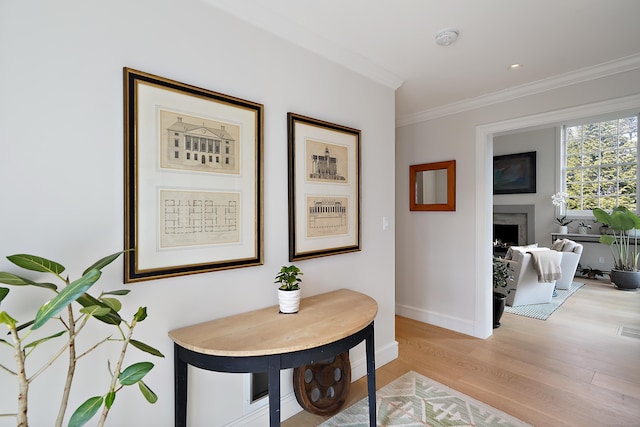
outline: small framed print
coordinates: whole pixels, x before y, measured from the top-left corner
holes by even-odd
[[[130,250],[125,258],[124,283],[263,264],[263,190],[262,186],[263,106],[259,104],[124,67],[125,198],[125,247]]]
[[[319,120],[288,112],[289,202],[289,260],[292,261],[357,251],[361,250],[360,241],[360,130]]]

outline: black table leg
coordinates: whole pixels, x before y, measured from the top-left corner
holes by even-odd
[[[187,407],[187,363],[181,360],[179,356],[179,351],[180,347],[176,344],[174,344],[174,403],[175,407],[174,418],[174,423],[176,427],[186,427]]]
[[[369,400],[369,413],[370,427],[376,427],[377,420],[376,419],[376,398],[375,357],[374,334],[374,328],[373,323],[368,326],[369,332],[366,338],[366,348],[367,370],[368,402]]]
[[[281,418],[280,415],[281,410],[280,405],[281,405],[280,398],[280,371],[281,361],[279,355],[269,356],[268,371],[268,387],[269,403],[270,423],[270,427],[279,427]]]

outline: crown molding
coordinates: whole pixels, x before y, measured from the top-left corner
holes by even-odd
[[[395,91],[403,83],[404,79],[377,65],[360,54],[345,48],[336,43],[310,31],[296,22],[290,20],[276,13],[264,6],[262,2],[255,0],[201,0],[208,4],[232,15],[239,19],[310,51],[389,88]]]
[[[619,59],[544,79],[474,98],[468,99],[397,118],[395,127],[400,127],[443,117],[528,96],[612,75],[634,70],[640,68],[640,54]]]

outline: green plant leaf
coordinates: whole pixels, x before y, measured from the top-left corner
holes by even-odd
[[[40,344],[47,341],[58,337],[66,333],[68,331],[63,330],[55,334],[32,342],[24,346],[24,350],[31,347],[35,347]]]
[[[591,211],[597,220],[599,222],[606,225],[610,226],[611,224],[611,217],[607,212],[600,208],[596,208]]]
[[[35,282],[25,278],[9,273],[4,272],[0,272],[0,283],[17,286],[25,286],[29,285],[51,289],[53,290],[57,290],[57,286],[53,284],[49,283],[41,283]]]
[[[64,271],[65,267],[58,263],[37,256],[25,254],[17,254],[6,257],[8,260],[20,267],[28,270],[40,272],[49,272],[58,275]]]
[[[32,329],[37,329],[44,325],[46,322],[79,297],[95,283],[100,277],[102,273],[98,270],[91,270],[77,280],[73,282],[63,289],[58,295],[48,302],[41,306],[37,313]]]
[[[104,316],[108,314],[111,310],[110,308],[106,307],[102,307],[98,305],[92,305],[94,306],[84,307],[79,311],[82,313],[86,314],[90,316]]]
[[[101,259],[97,261],[89,267],[83,272],[83,275],[85,275],[90,271],[94,269],[96,270],[100,270],[111,263],[112,262],[116,259],[123,253],[126,251],[121,251],[116,253],[106,256]]]
[[[129,292],[130,294],[130,290],[122,289],[120,290],[111,291],[107,292],[104,292],[103,295],[112,295],[123,296],[128,294]]]
[[[159,357],[165,357],[161,352],[154,348],[146,344],[136,340],[132,339],[131,338],[130,343],[130,344],[139,349],[145,352],[153,355]]]
[[[153,363],[149,362],[140,362],[132,365],[126,368],[125,370],[121,372],[118,378],[120,383],[123,385],[130,385],[134,384],[142,379],[153,367]]]
[[[7,288],[0,288],[0,303],[2,302],[9,292],[9,289]]]
[[[117,299],[113,298],[101,298],[100,300],[106,305],[112,309],[113,311],[118,312],[121,310],[122,306],[121,302]]]
[[[27,322],[23,324],[22,324],[15,329],[18,331],[20,331],[31,326],[34,322],[32,319],[31,321]]]
[[[156,403],[158,399],[157,395],[141,380],[138,383],[140,391],[148,402],[152,404]]]
[[[141,322],[145,320],[147,316],[147,311],[146,307],[139,307],[139,308],[135,315],[134,314],[134,318],[137,322]]]
[[[96,396],[90,398],[77,408],[70,418],[68,426],[71,427],[80,427],[87,423],[96,413],[99,409],[102,404],[103,400],[102,396]]]
[[[17,321],[10,316],[7,312],[3,311],[1,312],[0,313],[0,324],[6,324],[11,328],[15,328],[16,323]]]
[[[601,243],[608,245],[612,245],[615,241],[615,237],[610,235],[601,235],[599,241]]]
[[[109,409],[111,408],[115,400],[116,394],[116,392],[115,391],[112,391],[108,392],[105,398],[105,406]]]
[[[98,305],[109,309],[109,313],[105,315],[99,315],[93,316],[97,319],[105,323],[115,325],[119,325],[122,321],[122,319],[117,312],[113,311],[110,307],[107,306],[97,299],[86,293],[77,298],[77,302],[84,307],[89,307],[94,305]]]

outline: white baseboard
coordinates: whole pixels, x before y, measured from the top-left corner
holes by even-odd
[[[226,427],[262,427],[269,424],[269,410],[268,405],[265,405],[227,424]],[[281,397],[281,420],[285,420],[303,410],[298,404],[294,393],[290,392]],[[390,362],[398,357],[398,343],[394,341],[385,347],[376,349],[376,369]],[[352,382],[366,375],[366,359],[362,357],[354,361],[351,361]]]
[[[477,326],[475,322],[450,316],[443,315],[439,313],[434,313],[429,311],[406,305],[396,304],[396,314],[405,317],[422,322],[430,324],[452,330],[472,336],[477,336],[476,334]]]

